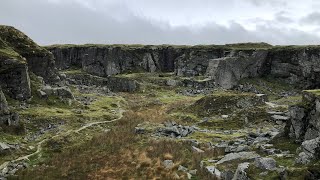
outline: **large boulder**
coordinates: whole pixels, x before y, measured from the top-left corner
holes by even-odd
[[[42,90],[42,91],[46,93],[46,95],[58,96],[58,97],[70,99],[74,99],[74,97],[71,91],[68,87],[58,87],[44,86]]]
[[[313,139],[319,137],[320,133],[320,95],[319,90],[309,90],[307,91],[303,91],[303,101],[301,104],[290,107],[289,111],[290,113],[290,119],[287,123],[288,133],[290,137],[294,138],[298,141],[301,141]]]
[[[247,172],[246,171],[248,170],[250,163],[247,162],[239,164],[233,178],[231,179],[234,180],[247,180],[251,179],[247,176]]]
[[[208,67],[206,71],[206,76],[208,76],[215,80],[216,85],[226,89],[230,89],[237,85],[239,81],[244,78],[258,77],[264,74],[266,70],[265,68],[268,52],[267,50],[258,50],[256,51],[250,50],[248,51],[233,51],[229,56],[221,58],[215,59],[210,60]]]
[[[277,162],[272,158],[256,158],[254,162],[254,165],[259,168],[263,170],[275,170],[277,165]]]
[[[175,74],[178,76],[198,76],[205,75],[206,72],[209,64],[209,59],[214,59],[222,57],[223,51],[224,50],[220,47],[215,47],[211,48],[207,47],[209,48],[190,48],[185,51],[181,56],[176,59],[176,63]]]
[[[296,163],[301,164],[307,164],[311,162],[312,160],[316,160],[320,159],[320,137],[310,140],[307,140],[303,142],[301,146],[302,152],[301,152],[296,160]]]

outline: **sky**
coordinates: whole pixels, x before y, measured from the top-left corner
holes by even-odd
[[[295,44],[299,45],[314,44],[320,44],[320,0],[314,0],[189,0],[0,0],[0,24],[11,25],[24,32],[34,40],[41,45],[60,44],[84,44],[88,43],[103,44],[184,44],[188,45],[205,44],[219,44],[249,42],[265,42],[275,45],[288,45]]]

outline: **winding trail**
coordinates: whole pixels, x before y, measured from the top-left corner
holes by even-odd
[[[79,133],[83,130],[93,126],[95,125],[102,124],[110,123],[118,121],[123,118],[123,113],[126,111],[122,109],[120,105],[120,101],[117,102],[119,108],[118,113],[118,117],[115,119],[107,121],[101,121],[88,123],[83,126],[80,128],[72,130],[68,130],[67,132],[59,133],[57,135],[47,138],[46,138],[41,141],[37,143],[37,150],[34,152],[30,154],[22,156],[14,160],[4,162],[0,167],[0,173],[5,168],[11,163],[15,163],[20,161],[29,160],[30,157],[36,155],[42,151],[42,145],[49,140],[57,137],[62,136],[68,135],[72,133]]]

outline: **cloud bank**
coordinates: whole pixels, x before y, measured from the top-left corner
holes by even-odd
[[[320,37],[318,31],[320,24],[319,18],[320,14],[316,10],[319,5],[317,1],[309,0],[302,1],[298,0],[285,1],[281,0],[262,1],[258,0],[227,0],[223,1],[215,0],[138,0],[134,1],[129,0],[29,0],[0,0],[0,24],[12,25],[26,33],[37,42],[43,45],[71,43],[76,44],[92,43],[109,44],[187,44],[191,45],[198,44],[219,44],[243,42],[265,42],[273,44],[320,44]]]

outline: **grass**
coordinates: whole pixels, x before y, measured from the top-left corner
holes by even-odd
[[[293,139],[290,139],[286,137],[278,137],[280,138],[276,138],[271,141],[271,142],[274,146],[274,147],[283,151],[291,151],[289,152],[295,154],[297,149],[300,145],[296,143],[295,143]]]
[[[169,44],[155,45],[132,44],[84,44],[80,45],[74,44],[58,44],[47,46],[44,47],[48,49],[59,48],[87,48],[91,47],[102,48],[108,48],[112,47],[112,48],[133,49],[149,49],[153,48],[162,49],[170,48],[183,49],[268,49],[272,47],[272,45],[265,43],[261,42],[263,43],[239,43],[235,44],[217,45],[196,45],[192,46],[184,45],[173,45]]]
[[[316,96],[320,96],[320,90],[319,89],[315,89],[313,90],[304,90],[303,92],[309,93],[315,95]]]
[[[142,122],[139,115],[132,111],[125,113],[124,118],[115,124],[111,131],[97,135],[90,140],[76,146],[61,149],[61,144],[52,140],[47,147],[52,150],[47,152],[53,156],[39,165],[19,172],[19,177],[25,179],[94,179],[117,178],[121,177],[127,179],[131,178],[148,179],[158,178],[163,179],[172,179],[177,169],[179,164],[189,167],[190,169],[197,168],[202,158],[207,157],[213,157],[218,155],[218,152],[208,150],[206,154],[194,154],[189,143],[183,142],[160,140],[149,140],[142,136],[136,136],[133,130],[137,124]],[[172,169],[165,169],[161,162],[167,158],[172,159],[175,165]],[[209,175],[198,173],[199,178],[204,177]],[[185,174],[180,173],[179,177],[186,177]]]
[[[282,81],[278,79],[274,78],[270,76],[265,76],[267,77],[257,78],[247,78],[243,79],[238,83],[241,84],[248,84],[253,85],[254,88],[260,93],[268,95],[269,100],[276,100],[282,97],[279,96],[279,95],[284,92],[295,92],[297,91],[295,87],[292,85],[285,83]]]
[[[245,108],[251,108],[255,106],[260,105],[262,104],[261,100],[255,94],[249,93],[239,93],[228,91],[220,91],[208,96],[206,96],[197,101],[192,105],[190,107],[188,111],[188,112],[192,112],[195,113],[201,117],[206,117],[214,115],[227,115],[235,111],[235,110],[243,108],[242,106],[238,103],[243,102],[249,106]]]
[[[218,141],[222,140],[226,141],[238,138],[240,138],[245,136],[245,134],[239,133],[234,133],[229,135],[223,134],[213,133],[199,132],[195,132],[189,137],[192,139],[196,139],[202,142],[211,142],[218,143]]]

